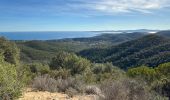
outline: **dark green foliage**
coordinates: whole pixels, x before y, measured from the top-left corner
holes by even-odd
[[[51,70],[49,74],[50,74],[50,76],[54,77],[56,79],[60,78],[65,79],[71,76],[71,73],[69,69],[68,69],[60,68],[62,69],[55,70]]]
[[[142,78],[149,83],[153,82],[154,80],[158,79],[158,75],[156,71],[155,70],[155,69],[144,66],[139,67],[130,69],[129,68],[127,73],[130,77],[134,77],[135,79],[135,77],[140,78]]]
[[[94,64],[94,66],[92,70],[95,74],[104,73],[111,73],[114,67],[112,64],[108,63],[104,64]]]
[[[93,83],[100,82],[104,80],[110,79],[114,79],[114,80],[118,78],[119,77],[123,77],[125,73],[118,68],[114,66],[110,63],[102,64],[93,64],[91,63],[87,60],[83,58],[79,57],[72,53],[61,52],[57,54],[56,57],[53,58],[49,66],[52,71],[50,73],[51,76],[56,78],[61,78],[65,79],[71,76],[77,76],[77,73],[79,76],[77,77],[81,77],[81,80],[85,81],[87,83]]]
[[[17,48],[14,44],[3,38],[0,38],[0,99],[7,100],[13,99],[19,96],[20,96],[21,92],[21,89],[23,85],[21,81],[19,79],[18,70],[17,70],[19,67],[19,52]]]
[[[30,83],[35,76],[35,74],[31,72],[30,68],[29,67],[29,66],[23,64],[19,64],[21,65],[17,68],[17,79],[18,77],[20,84],[21,82],[23,86],[30,84]]]
[[[20,49],[21,49],[21,60],[29,63],[35,61],[35,62],[40,61],[38,62],[48,63],[50,59],[54,57],[56,52],[62,51],[71,52],[78,52],[85,49],[94,48],[102,48],[109,47],[113,45],[120,44],[120,43],[135,39],[143,36],[147,34],[141,33],[133,33],[129,34],[123,33],[121,34],[103,34],[98,36],[87,38],[79,38],[67,39],[57,40],[39,41],[15,41]]]
[[[152,84],[154,90],[159,93],[165,96],[169,97],[170,100],[170,63],[163,63],[165,64],[161,64],[156,68],[155,69],[160,77],[161,77],[160,80],[159,80],[154,83],[153,82],[153,86]]]
[[[70,41],[66,42],[54,41],[50,40],[52,41],[29,41],[25,42],[19,41],[16,42],[18,46],[21,50],[21,60],[28,63],[33,62],[39,62],[48,63],[51,59],[51,58],[55,57],[56,52],[64,51],[69,52],[76,52],[84,49],[89,48],[88,43],[75,42]]]
[[[29,64],[28,67],[29,67],[31,72],[33,73],[40,74],[48,74],[50,71],[49,66],[44,64],[38,63],[32,63],[34,64]]]
[[[100,45],[101,42],[110,44],[111,43],[115,45],[118,44],[128,41],[133,40],[146,35],[145,33],[141,33],[136,32],[132,33],[129,34],[127,33],[115,34],[107,34],[109,33],[101,34],[101,35],[88,38],[79,38],[69,39],[67,40],[77,41],[84,42],[95,43],[99,43]]]
[[[142,38],[126,42],[119,45],[104,49],[97,49],[83,50],[78,54],[89,59],[92,61],[101,63],[102,62],[112,62],[113,64],[114,65],[119,67],[123,69],[126,69],[133,66],[146,65],[153,67],[154,67],[162,63],[169,62],[170,60],[170,56],[169,58],[170,52],[170,39],[157,35],[148,35],[144,37],[142,37]]]
[[[0,98],[5,98],[7,96],[11,99],[12,99],[20,95],[21,92],[20,89],[22,86],[21,87],[19,81],[18,83],[17,74],[16,68],[15,66],[8,63],[4,61],[3,60],[1,55],[0,58],[0,71],[1,69],[0,74]]]
[[[54,70],[57,69],[57,70],[65,68],[64,69],[70,70],[71,74],[71,75],[80,74],[81,74],[90,68],[91,64],[90,61],[87,60],[83,58],[79,57],[72,53],[61,52],[57,54],[56,57],[53,58],[50,64],[50,68]]]
[[[170,79],[165,79],[167,78],[163,79],[162,79],[153,83],[152,85],[152,89],[156,91],[158,93],[169,98],[170,100]]]
[[[170,30],[165,30],[167,31],[161,31],[156,34],[166,37],[170,37]]]
[[[10,64],[15,64],[15,65],[19,63],[19,51],[15,44],[9,41],[2,37],[0,37],[0,51],[3,56],[4,56],[4,60],[7,62],[12,63]]]
[[[39,90],[49,91],[54,92],[58,91],[67,93],[72,96],[78,93],[83,93],[85,85],[94,84],[98,86],[102,84],[101,88],[102,92],[99,93],[102,99],[109,100],[125,100],[150,100],[152,99],[157,100],[157,96],[161,99],[165,99],[159,95],[165,96],[170,97],[169,91],[170,67],[170,63],[163,63],[170,61],[170,40],[162,35],[150,35],[137,39],[136,38],[146,35],[142,33],[132,33],[130,34],[103,34],[100,36],[89,38],[65,39],[61,40],[39,41],[15,41],[20,49],[21,47],[21,58],[24,63],[22,66],[19,62],[19,52],[15,44],[8,41],[3,38],[0,39],[0,70],[1,68],[0,77],[0,97],[7,97],[14,98],[20,96],[22,86],[29,83],[33,82],[33,86]],[[94,88],[90,88],[88,92],[98,94]],[[123,69],[128,69],[127,74],[122,70],[112,65],[115,65]],[[81,51],[79,54],[85,58],[78,56],[74,53]],[[92,64],[86,57],[94,62]],[[157,92],[153,95],[152,93],[153,91]],[[107,81],[112,83],[103,83]],[[136,68],[134,66],[142,66]],[[50,74],[46,76],[42,74]],[[35,77],[40,74],[42,76]],[[33,81],[30,80],[36,77]],[[83,50],[88,49],[90,50]],[[156,94],[159,93],[160,95]]]
[[[110,63],[104,63],[102,64],[93,64],[92,71],[95,75],[96,80],[97,82],[101,82],[106,80],[110,80],[108,79],[113,80],[118,80],[116,79],[121,78],[125,76],[125,75],[124,71],[123,71],[118,68],[114,66]]]
[[[170,70],[170,63],[163,63],[165,64],[160,64],[159,66],[155,68],[151,68],[146,66],[142,66],[134,68],[127,69],[129,70],[127,72],[128,76],[133,77],[138,77],[142,78],[146,81],[150,83],[154,82],[154,81],[163,79],[164,78],[168,78],[169,80],[170,76],[170,72],[169,74]]]
[[[170,69],[170,63],[163,63],[165,64],[160,64],[158,67],[154,68],[145,67],[145,66],[129,69],[127,73],[128,75],[129,76],[134,78],[138,78],[142,79],[148,83],[150,83],[147,85],[150,85],[151,89],[155,91],[161,95],[165,96],[170,98],[170,72],[169,73]]]

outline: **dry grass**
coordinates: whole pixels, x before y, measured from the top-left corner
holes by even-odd
[[[33,81],[32,88],[36,89],[40,91],[46,91],[53,92],[57,92],[58,91],[58,87],[57,82],[55,79],[49,77],[51,76],[48,75],[45,75],[41,76],[37,76]]]
[[[73,78],[61,79],[62,78],[56,79],[52,78],[48,75],[44,75],[42,76],[38,76],[33,80],[32,87],[33,88],[36,90],[41,91],[57,92],[67,93],[68,95],[72,97],[74,95],[80,94],[83,93],[83,88],[84,84],[83,86],[82,82],[78,81],[77,80]]]
[[[150,93],[149,93],[145,90],[145,86],[142,84],[134,80],[128,79],[122,79],[124,80],[120,80],[115,82],[106,82],[101,85],[101,89],[105,96],[105,98],[101,98],[101,100],[150,100]]]

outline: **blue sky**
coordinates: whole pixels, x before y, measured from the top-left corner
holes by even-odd
[[[112,30],[133,29],[170,29],[170,0],[0,0],[0,31],[75,31],[108,30]]]

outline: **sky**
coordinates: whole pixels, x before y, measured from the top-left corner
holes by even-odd
[[[115,30],[120,30],[143,29],[170,29],[170,0],[0,0],[0,32],[23,31],[86,31]]]

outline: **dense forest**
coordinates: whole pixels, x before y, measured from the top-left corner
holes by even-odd
[[[160,35],[160,33],[158,34],[153,34],[142,37],[134,40],[130,41],[114,46],[107,48],[94,48],[81,51],[78,54],[91,60],[91,61],[99,63],[104,62],[112,62],[113,65],[118,66],[123,69],[127,69],[130,67],[135,67],[141,65],[145,65],[153,67],[157,66],[162,63],[169,62],[170,60],[170,39],[167,35],[165,38],[165,35]]]
[[[45,63],[54,56],[56,52],[61,51],[72,52],[76,53],[86,49],[95,48],[106,48],[115,45],[131,40],[133,40],[146,35],[146,33],[133,33],[129,34],[123,33],[121,34],[101,34],[101,35],[89,38],[81,38],[65,39],[57,40],[39,41],[15,41],[18,47],[20,48],[21,52],[21,59],[25,62],[29,62],[36,61],[45,62]]]
[[[1,68],[0,77],[0,100],[12,100],[16,99],[22,95],[22,90],[26,87],[30,87],[40,91],[59,92],[68,94],[71,97],[78,94],[85,94],[87,95],[92,94],[98,96],[99,100],[170,100],[170,46],[169,31],[163,31],[155,34],[139,33],[108,34],[102,34],[102,35],[90,38],[64,39],[60,40],[38,41],[10,41],[2,37],[0,39],[0,70]]]

